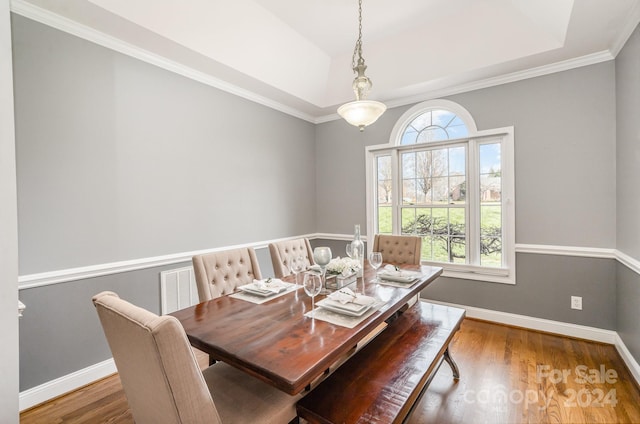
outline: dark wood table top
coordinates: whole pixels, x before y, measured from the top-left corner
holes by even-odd
[[[370,282],[375,272],[367,263],[364,278],[349,286],[353,290],[386,301],[385,305],[352,329],[303,316],[311,309],[311,298],[301,289],[261,304],[256,304],[228,296],[221,297],[180,310],[171,314],[180,320],[192,345],[216,358],[253,375],[289,394],[299,393],[373,330],[397,311],[442,273],[441,267],[402,265],[402,269],[421,270],[424,277],[410,288],[388,286]],[[293,275],[283,280],[294,281]],[[318,295],[316,302],[325,297]]]

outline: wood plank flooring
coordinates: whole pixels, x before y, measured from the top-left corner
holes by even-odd
[[[466,319],[451,346],[451,352],[460,369],[461,378],[457,383],[453,380],[450,368],[444,363],[410,419],[410,424],[444,423],[640,423],[640,391],[613,346],[568,338],[480,321]],[[129,424],[133,422],[118,376],[114,375],[88,386],[22,413],[20,422],[24,424],[41,423],[108,423]],[[204,367],[207,363],[207,356],[197,352],[199,363]]]

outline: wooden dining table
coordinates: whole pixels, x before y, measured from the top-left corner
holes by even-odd
[[[302,288],[260,304],[252,303],[229,295],[210,300],[172,313],[182,324],[192,346],[207,353],[213,358],[227,363],[256,377],[291,395],[300,393],[334,364],[383,323],[389,320],[428,285],[441,275],[443,269],[438,267],[411,265],[399,265],[401,269],[420,271],[422,275],[417,282],[409,287],[398,287],[382,284],[374,281],[376,271],[366,263],[363,276],[349,286],[354,292],[373,297],[386,303],[353,328],[349,328],[304,315],[311,310],[311,299]],[[289,282],[295,282],[294,275],[282,279]],[[320,301],[324,296],[319,295],[315,300]]]

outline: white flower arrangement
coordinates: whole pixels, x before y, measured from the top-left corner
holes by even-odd
[[[343,258],[337,257],[332,259],[326,267],[326,272],[333,274],[339,275],[346,276],[350,275],[356,272],[360,269],[360,265],[359,261],[347,257]]]

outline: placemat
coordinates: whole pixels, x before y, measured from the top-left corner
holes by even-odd
[[[254,295],[246,292],[240,291],[236,293],[229,295],[230,297],[238,299],[243,300],[256,304],[261,304],[277,298],[297,290],[303,286],[293,284],[284,291],[270,296],[262,297],[264,296]]]
[[[377,311],[387,303],[384,301],[376,301],[368,311],[359,317],[345,315],[333,312],[323,308],[319,307],[314,310],[316,319],[328,322],[332,324],[342,326],[342,327],[353,328]],[[303,315],[310,318],[311,318],[311,310]]]

